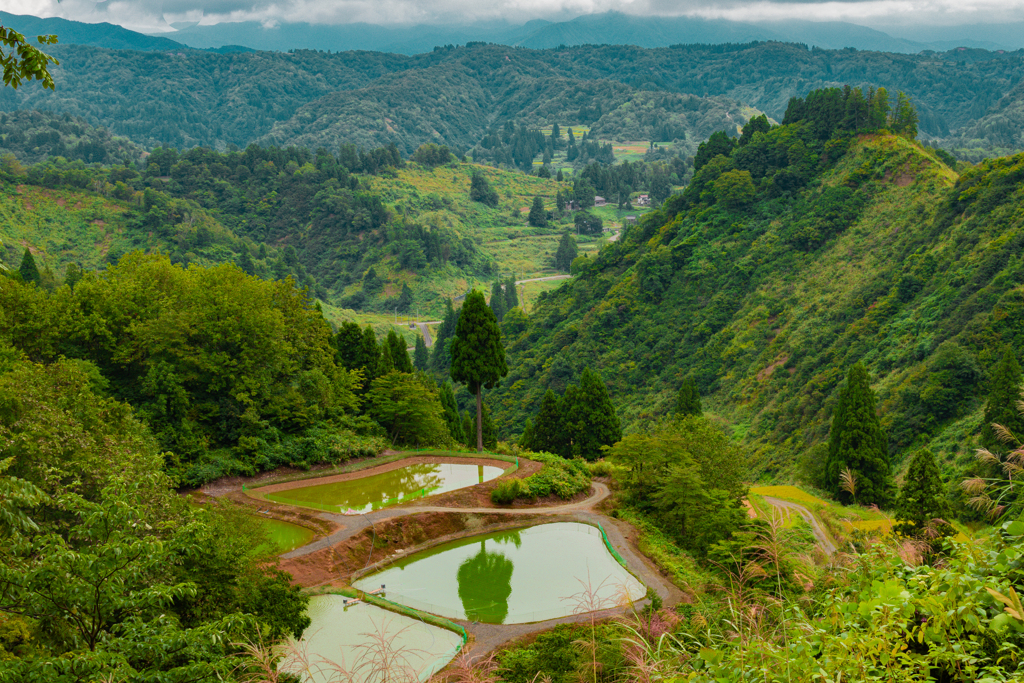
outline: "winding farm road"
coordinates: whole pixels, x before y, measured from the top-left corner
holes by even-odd
[[[837,548],[814,515],[809,509],[800,504],[767,496],[762,497],[765,502],[781,510],[789,510],[798,514],[807,522],[812,529],[817,544],[826,555],[833,555],[837,550]]]

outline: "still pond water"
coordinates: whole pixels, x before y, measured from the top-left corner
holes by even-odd
[[[364,513],[413,498],[442,493],[482,483],[498,477],[504,470],[498,467],[460,463],[434,463],[412,465],[370,476],[341,482],[308,486],[267,494],[267,499],[288,504],[334,510],[344,513]]]
[[[394,563],[384,570],[356,581],[353,585],[363,591],[385,585],[387,598],[395,602],[450,618],[501,624],[533,622],[613,607],[643,598],[647,589],[611,557],[597,528],[581,523],[552,523],[515,531],[500,532],[463,539],[432,548]]]
[[[462,640],[456,633],[364,603],[345,608],[342,595],[323,595],[311,597],[307,613],[312,622],[295,648],[303,655],[289,654],[282,665],[282,670],[300,674],[303,679],[315,683],[347,679],[338,675],[338,666],[350,672],[357,683],[378,681],[373,671],[383,655],[389,656],[393,664],[391,672],[395,680],[425,680],[449,662],[457,652]],[[381,651],[380,643],[384,644],[388,651]]]
[[[315,535],[313,531],[304,527],[272,518],[261,517],[261,522],[266,530],[275,553],[280,554],[289,552],[309,543]]]

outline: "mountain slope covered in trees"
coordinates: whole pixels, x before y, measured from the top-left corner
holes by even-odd
[[[622,46],[588,46],[539,50],[475,44],[444,48],[412,57],[370,52],[325,53],[321,52],[214,54],[191,51],[169,53],[117,52],[90,47],[54,46],[53,52],[62,62],[54,71],[58,88],[53,93],[34,86],[0,92],[0,108],[7,110],[39,108],[77,115],[146,146],[245,145],[258,138],[279,144],[336,145],[340,140],[370,146],[395,142],[408,153],[424,142],[440,142],[466,149],[502,117],[547,110],[546,101],[560,96],[551,79],[567,79],[566,88],[610,80],[641,92],[663,91],[707,97],[725,97],[780,119],[790,98],[816,88],[842,84],[883,86],[893,92],[904,91],[917,103],[923,135],[942,140],[975,124],[1020,83],[1024,72],[1024,51],[997,53],[977,49],[915,55],[820,49],[785,43],[751,43],[740,45],[687,45],[650,49]],[[612,88],[570,121],[545,121],[561,125],[591,123],[620,104]],[[503,108],[515,101],[514,113]]]
[[[958,177],[937,156],[905,136],[868,131],[850,134],[837,118],[813,114],[789,117],[786,125],[752,135],[744,146],[721,142],[718,157],[706,152],[690,186],[594,257],[573,263],[577,278],[541,298],[527,328],[509,337],[509,375],[491,403],[497,424],[506,433],[514,433],[537,408],[548,387],[558,392],[588,367],[599,367],[627,427],[670,414],[683,379],[694,378],[710,410],[734,425],[735,433],[754,449],[756,467],[767,472],[786,468],[803,455],[811,470],[818,465],[836,393],[848,367],[861,360],[871,375],[894,457],[931,440],[937,453],[971,459],[964,436],[977,431],[987,375],[1008,345],[1021,348],[1020,311],[1024,274],[1018,254],[1024,237],[1020,208],[1024,155],[991,161]]]

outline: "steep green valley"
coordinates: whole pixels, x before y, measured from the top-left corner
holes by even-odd
[[[513,433],[535,412],[547,387],[559,392],[586,367],[599,368],[626,423],[636,430],[670,412],[684,377],[695,380],[709,407],[753,452],[755,470],[765,473],[792,472],[801,455],[814,462],[814,447],[825,439],[837,388],[848,366],[862,360],[871,372],[894,457],[930,443],[948,459],[971,460],[968,437],[978,427],[987,377],[1007,346],[1020,347],[1017,323],[1022,274],[1017,251],[1021,238],[1019,179],[1024,156],[987,162],[958,176],[929,150],[904,137],[883,133],[821,139],[806,119],[754,135],[750,141],[706,162],[687,189],[595,257],[575,262],[576,279],[541,298],[527,329],[509,340],[511,373],[494,399],[495,418],[505,433]]]

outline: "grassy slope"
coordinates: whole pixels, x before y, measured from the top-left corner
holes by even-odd
[[[489,292],[492,279],[514,273],[518,280],[559,274],[552,263],[562,231],[573,229],[570,214],[544,228],[529,227],[526,218],[534,197],[541,196],[546,209],[554,211],[556,193],[560,190],[565,194],[571,192],[571,184],[470,163],[443,166],[430,170],[411,164],[396,172],[395,177],[378,176],[372,179],[372,186],[387,206],[408,212],[421,224],[451,228],[462,237],[472,239],[479,250],[495,262],[495,272],[490,275],[470,273],[451,265],[423,275],[401,270],[396,256],[386,256],[374,267],[379,276],[389,281],[384,296],[397,296],[403,283],[408,283],[415,293],[416,304],[406,317],[422,319],[436,319],[443,314],[443,298],[460,296],[473,286]],[[469,199],[470,178],[475,171],[483,173],[499,196],[499,207],[492,208]],[[613,207],[603,207],[595,212],[604,219],[608,237],[621,227],[622,215],[643,215],[645,210],[621,211]],[[602,242],[599,238],[582,236],[578,240],[581,253],[595,253]],[[531,298],[556,284],[530,282],[526,294]],[[338,293],[340,298],[357,292],[362,284],[354,283]]]
[[[559,288],[525,337],[511,347],[510,377],[492,399],[496,417],[505,433],[517,433],[547,387],[559,390],[587,365],[600,368],[628,429],[669,412],[681,379],[692,372],[701,380],[706,409],[734,427],[735,436],[751,447],[754,463],[760,470],[777,471],[826,436],[835,393],[850,364],[862,359],[872,372],[884,421],[891,431],[904,428],[898,450],[931,443],[941,454],[964,456],[971,448],[962,438],[972,431],[983,393],[980,384],[960,397],[960,414],[942,424],[925,424],[916,436],[904,423],[910,394],[923,385],[938,345],[947,339],[959,343],[985,371],[993,361],[992,349],[1012,339],[1016,323],[998,329],[1000,303],[1015,317],[1020,276],[1015,257],[1007,257],[1023,225],[1015,194],[992,211],[946,211],[956,175],[926,150],[902,137],[865,137],[808,192],[812,208],[821,188],[847,183],[864,188],[869,200],[859,220],[819,249],[803,253],[784,243],[780,233],[802,214],[783,214],[746,244],[743,223],[721,232],[722,219],[698,217],[697,234],[712,235],[699,241],[685,267],[674,272],[673,288],[705,282],[714,289],[724,258],[747,271],[754,286],[745,291],[721,328],[707,336],[698,350],[688,351],[700,315],[721,293],[713,289],[697,299],[670,299],[648,304],[640,285],[637,262],[658,245],[658,236],[677,228],[666,225],[648,244],[624,244],[623,260]],[[900,279],[913,273],[914,258],[935,266],[923,275],[920,290],[903,301],[895,294]]]

